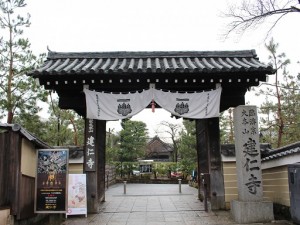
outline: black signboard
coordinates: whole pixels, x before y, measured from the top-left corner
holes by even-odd
[[[36,186],[35,191],[35,213],[65,213],[67,206],[67,189],[68,167],[68,149],[44,149],[42,150],[38,150],[37,157],[37,173],[35,185]]]
[[[95,133],[96,125],[96,120],[88,119],[88,124],[86,132],[86,140],[85,159],[85,171],[96,171],[96,162],[95,149],[96,131]]]

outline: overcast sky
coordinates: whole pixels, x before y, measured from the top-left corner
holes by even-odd
[[[268,54],[264,46],[266,32],[262,32],[264,28],[248,32],[240,38],[232,37],[224,41],[222,35],[229,20],[220,16],[221,11],[226,11],[226,4],[233,4],[236,0],[212,0],[206,1],[192,0],[85,0],[27,0],[25,11],[31,13],[31,26],[25,32],[32,45],[32,50],[36,53],[47,53],[47,45],[50,50],[61,52],[114,51],[173,51],[184,50],[195,51],[242,50],[255,49],[261,61],[266,62]],[[280,51],[284,51],[294,64],[299,61],[300,47],[299,43],[300,37],[299,27],[300,15],[289,15],[278,24],[272,33],[272,37],[280,44]],[[151,113],[148,109],[145,113],[140,113],[136,118],[147,122],[151,136],[160,120],[170,118],[169,113]],[[121,128],[114,123],[110,123],[107,127],[115,127],[116,131]]]

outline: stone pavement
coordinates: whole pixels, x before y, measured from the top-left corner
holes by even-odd
[[[126,184],[126,194],[124,194],[124,184],[115,184],[106,191],[106,201],[100,205],[101,212],[97,214],[90,214],[86,219],[84,215],[70,216],[61,224],[64,225],[125,225],[226,225],[237,224],[231,219],[229,211],[205,212],[203,203],[196,198],[198,194],[197,189],[191,187],[185,184],[181,184],[181,193],[179,193],[179,184]],[[265,225],[285,225],[292,224],[285,221],[274,221]]]

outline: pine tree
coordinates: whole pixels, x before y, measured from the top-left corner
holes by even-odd
[[[63,110],[58,107],[58,101],[52,98],[52,96],[50,93],[50,97],[49,111],[50,117],[46,122],[47,132],[42,136],[44,140],[48,143],[52,145],[61,146],[71,145],[78,146],[82,146],[84,137],[84,119],[77,115],[74,111],[70,110]]]
[[[273,146],[278,147],[298,141],[299,141],[299,129],[300,119],[298,113],[300,109],[299,98],[300,98],[299,91],[300,90],[299,83],[299,77],[288,73],[287,67],[290,63],[290,59],[286,59],[285,53],[278,54],[279,45],[274,43],[273,38],[266,47],[270,53],[270,62],[275,70],[274,84],[267,84],[268,87],[259,91],[258,95],[265,95],[265,102],[260,106],[261,122],[260,129],[263,140],[261,141],[271,143]]]
[[[144,156],[146,145],[147,137],[147,132],[146,125],[144,122],[140,121],[134,121],[127,119],[123,120],[122,119],[121,127],[122,125],[122,129],[120,132],[120,142],[121,140],[120,149],[120,161],[135,161],[139,158]]]
[[[23,29],[30,26],[30,15],[23,16],[17,13],[17,11],[27,6],[24,0],[0,0],[0,28],[1,32],[0,41],[0,109],[2,118],[7,116],[7,123],[13,123],[15,115],[20,115],[23,113],[34,115],[41,109],[37,105],[37,100],[46,100],[45,92],[38,86],[33,78],[26,76],[26,73],[34,68],[38,64],[41,62],[41,57],[39,58],[34,55],[30,49],[30,44],[29,40],[23,37]]]
[[[181,136],[178,148],[179,148],[179,152],[181,157],[180,164],[181,169],[184,173],[186,175],[190,174],[192,170],[196,169],[197,163],[197,159],[196,138],[196,130],[195,121],[185,120],[183,120],[184,129],[180,132],[180,136]]]
[[[229,109],[225,111],[220,114],[220,138],[221,144],[233,144],[234,142],[234,136],[233,117],[233,108],[229,108]]]

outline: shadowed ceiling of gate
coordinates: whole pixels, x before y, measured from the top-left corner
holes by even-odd
[[[244,94],[250,87],[259,85],[259,81],[266,81],[266,75],[275,73],[273,68],[260,62],[254,50],[246,50],[244,51],[202,51],[148,52],[57,52],[49,51],[47,59],[42,66],[30,72],[29,75],[39,79],[39,83],[49,90],[55,90],[59,96],[59,106],[63,109],[73,109],[81,115],[85,116],[85,97],[82,91],[84,85],[88,85],[89,89],[98,91],[113,92],[133,92],[148,89],[150,84],[155,84],[155,88],[164,90],[185,92],[202,91],[214,89],[218,83],[223,87],[220,108],[222,111],[230,107],[245,104]]]

